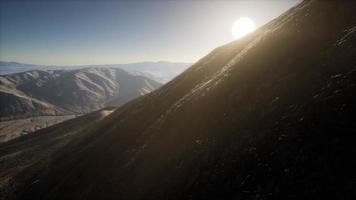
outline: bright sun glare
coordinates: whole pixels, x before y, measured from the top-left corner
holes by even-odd
[[[246,17],[242,17],[235,21],[232,27],[232,32],[233,36],[237,39],[242,37],[251,32],[255,30],[255,25],[254,21],[250,18]]]

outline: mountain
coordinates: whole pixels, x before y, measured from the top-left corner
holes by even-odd
[[[1,188],[3,199],[146,199],[291,199],[356,199],[355,145],[356,77],[356,3],[349,1],[321,1],[313,0],[303,2],[246,37],[218,48],[200,60],[182,74],[157,90],[120,107],[107,117],[86,130],[77,132],[72,140],[61,147],[49,146],[50,153],[44,155],[26,154],[26,147],[32,147],[31,133],[21,140],[0,145]],[[71,129],[63,130],[67,125],[59,123],[56,129],[64,137]],[[45,134],[50,132],[44,131],[42,140],[40,133],[34,143],[46,146]],[[90,120],[77,124],[92,124]]]
[[[24,64],[16,62],[10,62],[0,61],[0,75],[10,74],[24,72],[32,70],[50,71],[57,70],[75,70],[87,68],[116,68],[123,69],[128,72],[134,75],[140,76],[144,76],[148,78],[156,81],[160,83],[165,83],[171,80],[189,67],[192,63],[162,61],[156,62],[143,62],[123,64],[114,64],[92,65],[64,66],[48,66],[42,65]]]
[[[35,133],[31,133],[7,142],[5,146],[1,146],[0,149],[0,199],[6,199],[11,198],[12,195],[8,196],[7,190],[4,186],[12,185],[17,187],[17,183],[12,181],[11,177],[22,173],[26,171],[27,166],[35,167],[36,163],[46,163],[50,162],[51,158],[58,150],[63,148],[70,142],[75,141],[75,139],[79,137],[87,131],[94,127],[114,110],[114,108],[107,107],[109,108],[102,109],[83,116],[78,117],[50,127],[39,130]],[[16,149],[16,155],[7,157],[8,153],[14,150]],[[21,164],[17,163],[21,160]]]
[[[32,116],[51,115],[62,115],[87,113],[108,106],[119,106],[135,98],[148,93],[159,87],[161,84],[145,77],[139,76],[134,76],[125,71],[120,69],[104,68],[86,68],[75,70],[63,70],[45,71],[35,70],[7,75],[0,75],[0,101],[1,105],[0,112],[0,119],[4,119],[23,118]]]
[[[152,62],[132,63],[128,64],[112,65],[108,65],[111,67],[115,67],[123,69],[131,73],[132,74],[144,76],[152,79],[158,82],[162,83],[166,83],[171,80],[175,77],[180,74],[188,68],[191,64],[192,63],[178,63],[163,61],[159,61],[161,62]]]

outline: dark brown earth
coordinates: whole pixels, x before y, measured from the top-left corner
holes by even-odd
[[[356,93],[356,3],[349,1],[304,1],[304,2],[243,39],[228,44],[216,49],[178,77],[158,90],[123,106],[97,124],[87,120],[74,125],[91,123],[91,128],[79,131],[73,140],[64,146],[56,148],[52,154],[45,156],[45,162],[33,160],[21,165],[14,163],[17,176],[11,178],[11,184],[4,184],[2,199],[117,199],[130,200],[171,199],[282,199],[356,199],[356,137],[355,108]],[[1,145],[1,174],[11,174],[12,168],[7,167],[15,153],[21,149],[21,142],[15,141],[10,144]],[[39,145],[46,144],[47,138],[39,136]],[[29,135],[21,141],[30,144],[32,139]],[[20,163],[28,157],[22,156],[15,160]],[[70,127],[59,123],[58,129]],[[57,134],[66,134],[65,129]]]
[[[58,151],[63,150],[68,143],[78,140],[85,132],[93,127],[100,121],[114,111],[114,108],[107,108],[92,113],[63,122],[63,123],[54,125],[12,140],[0,145],[0,199],[10,199],[17,196],[11,192],[13,188],[22,187],[23,182],[15,180],[19,179],[26,179],[34,174],[28,174],[26,170],[38,170],[40,171],[52,161]]]

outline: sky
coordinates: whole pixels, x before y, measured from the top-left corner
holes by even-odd
[[[167,1],[161,0],[124,0],[120,1],[106,0],[21,0],[0,0],[0,61],[13,61],[34,64],[57,65],[113,64],[149,61],[195,62],[215,48],[234,40],[231,30],[233,24],[239,17],[250,17],[258,27],[273,19],[300,2],[299,0],[267,0],[251,1],[243,0],[239,1],[225,0],[189,0],[177,1],[171,0]]]

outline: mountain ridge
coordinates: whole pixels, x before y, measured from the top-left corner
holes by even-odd
[[[21,118],[30,116],[51,115],[62,115],[87,113],[107,106],[118,106],[123,104],[132,99],[150,92],[159,87],[159,83],[141,76],[133,76],[121,69],[98,68],[87,68],[68,71],[64,70],[45,71],[35,70],[0,76],[0,100],[2,105],[8,105],[2,107],[0,111],[0,118],[4,119]]]
[[[189,67],[192,63],[184,62],[173,62],[167,61],[147,62],[141,62],[122,64],[112,64],[90,65],[82,65],[66,66],[44,65],[27,64],[15,62],[0,61],[0,74],[5,75],[33,70],[51,71],[54,70],[72,70],[88,68],[116,68],[123,69],[128,72],[134,75],[144,76],[148,78],[156,81],[161,83],[165,83],[169,81]]]
[[[356,152],[354,131],[356,127],[354,122],[356,85],[356,25],[355,2],[327,2],[314,0],[305,1],[246,37],[215,49],[180,75],[156,91],[125,104],[89,130],[50,157],[52,162],[37,164],[24,170],[25,178],[18,176],[14,179],[15,189],[8,187],[7,194],[14,195],[12,199],[128,199],[132,200],[167,199],[351,199],[355,198],[356,162],[353,158]],[[15,144],[0,146],[8,149],[4,156],[21,151]]]

